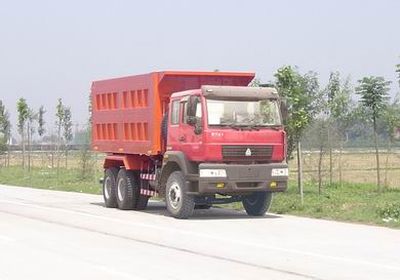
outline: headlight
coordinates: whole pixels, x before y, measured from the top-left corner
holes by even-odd
[[[275,177],[278,176],[288,176],[288,168],[273,168],[271,172],[271,176]]]
[[[200,177],[227,177],[226,172],[226,170],[222,169],[200,169]]]

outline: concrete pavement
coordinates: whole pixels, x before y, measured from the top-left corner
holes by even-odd
[[[400,231],[386,228],[278,215],[268,215],[262,218],[250,218],[243,212],[213,208],[209,210],[196,210],[194,217],[188,220],[179,220],[169,217],[163,204],[159,202],[151,202],[147,211],[123,211],[105,208],[101,196],[5,186],[0,185],[0,280],[17,279],[256,279],[264,278],[273,279],[400,279]]]

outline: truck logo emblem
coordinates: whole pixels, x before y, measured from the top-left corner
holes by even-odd
[[[250,147],[249,149],[248,147],[245,153],[245,156],[251,156],[252,154]]]

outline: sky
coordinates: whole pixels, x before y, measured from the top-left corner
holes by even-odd
[[[400,1],[395,0],[367,1],[328,1],[306,0],[299,1],[215,0],[189,1],[178,0],[114,1],[91,0],[45,1],[8,1],[0,0],[0,98],[6,105],[14,125],[17,117],[16,100],[23,96],[35,111],[43,104],[46,109],[48,127],[54,127],[54,110],[58,98],[71,107],[74,123],[84,124],[87,119],[87,104],[92,80],[145,73],[161,70],[193,70],[254,71],[261,80],[266,82],[272,80],[274,72],[283,65],[297,65],[302,73],[311,70],[319,73],[322,84],[326,82],[331,71],[340,71],[343,76],[350,76],[354,83],[363,76],[382,76],[393,82],[392,95],[399,90],[396,86],[395,64],[400,63]]]

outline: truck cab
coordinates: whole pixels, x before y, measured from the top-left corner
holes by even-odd
[[[179,186],[179,180],[175,178],[174,182],[165,182],[167,205],[171,213],[175,211],[179,217],[179,207],[187,197],[183,193],[192,195],[194,205],[208,205],[236,201],[245,201],[244,205],[247,212],[252,215],[263,215],[269,207],[273,192],[281,192],[287,189],[288,168],[285,159],[285,148],[286,136],[283,128],[279,97],[275,88],[269,88],[218,86],[202,86],[201,89],[191,90],[175,93],[171,97],[168,115],[167,145],[163,161],[163,169],[172,174],[168,167],[171,162],[174,167],[177,162],[180,168],[175,175],[185,182],[184,186]]]

